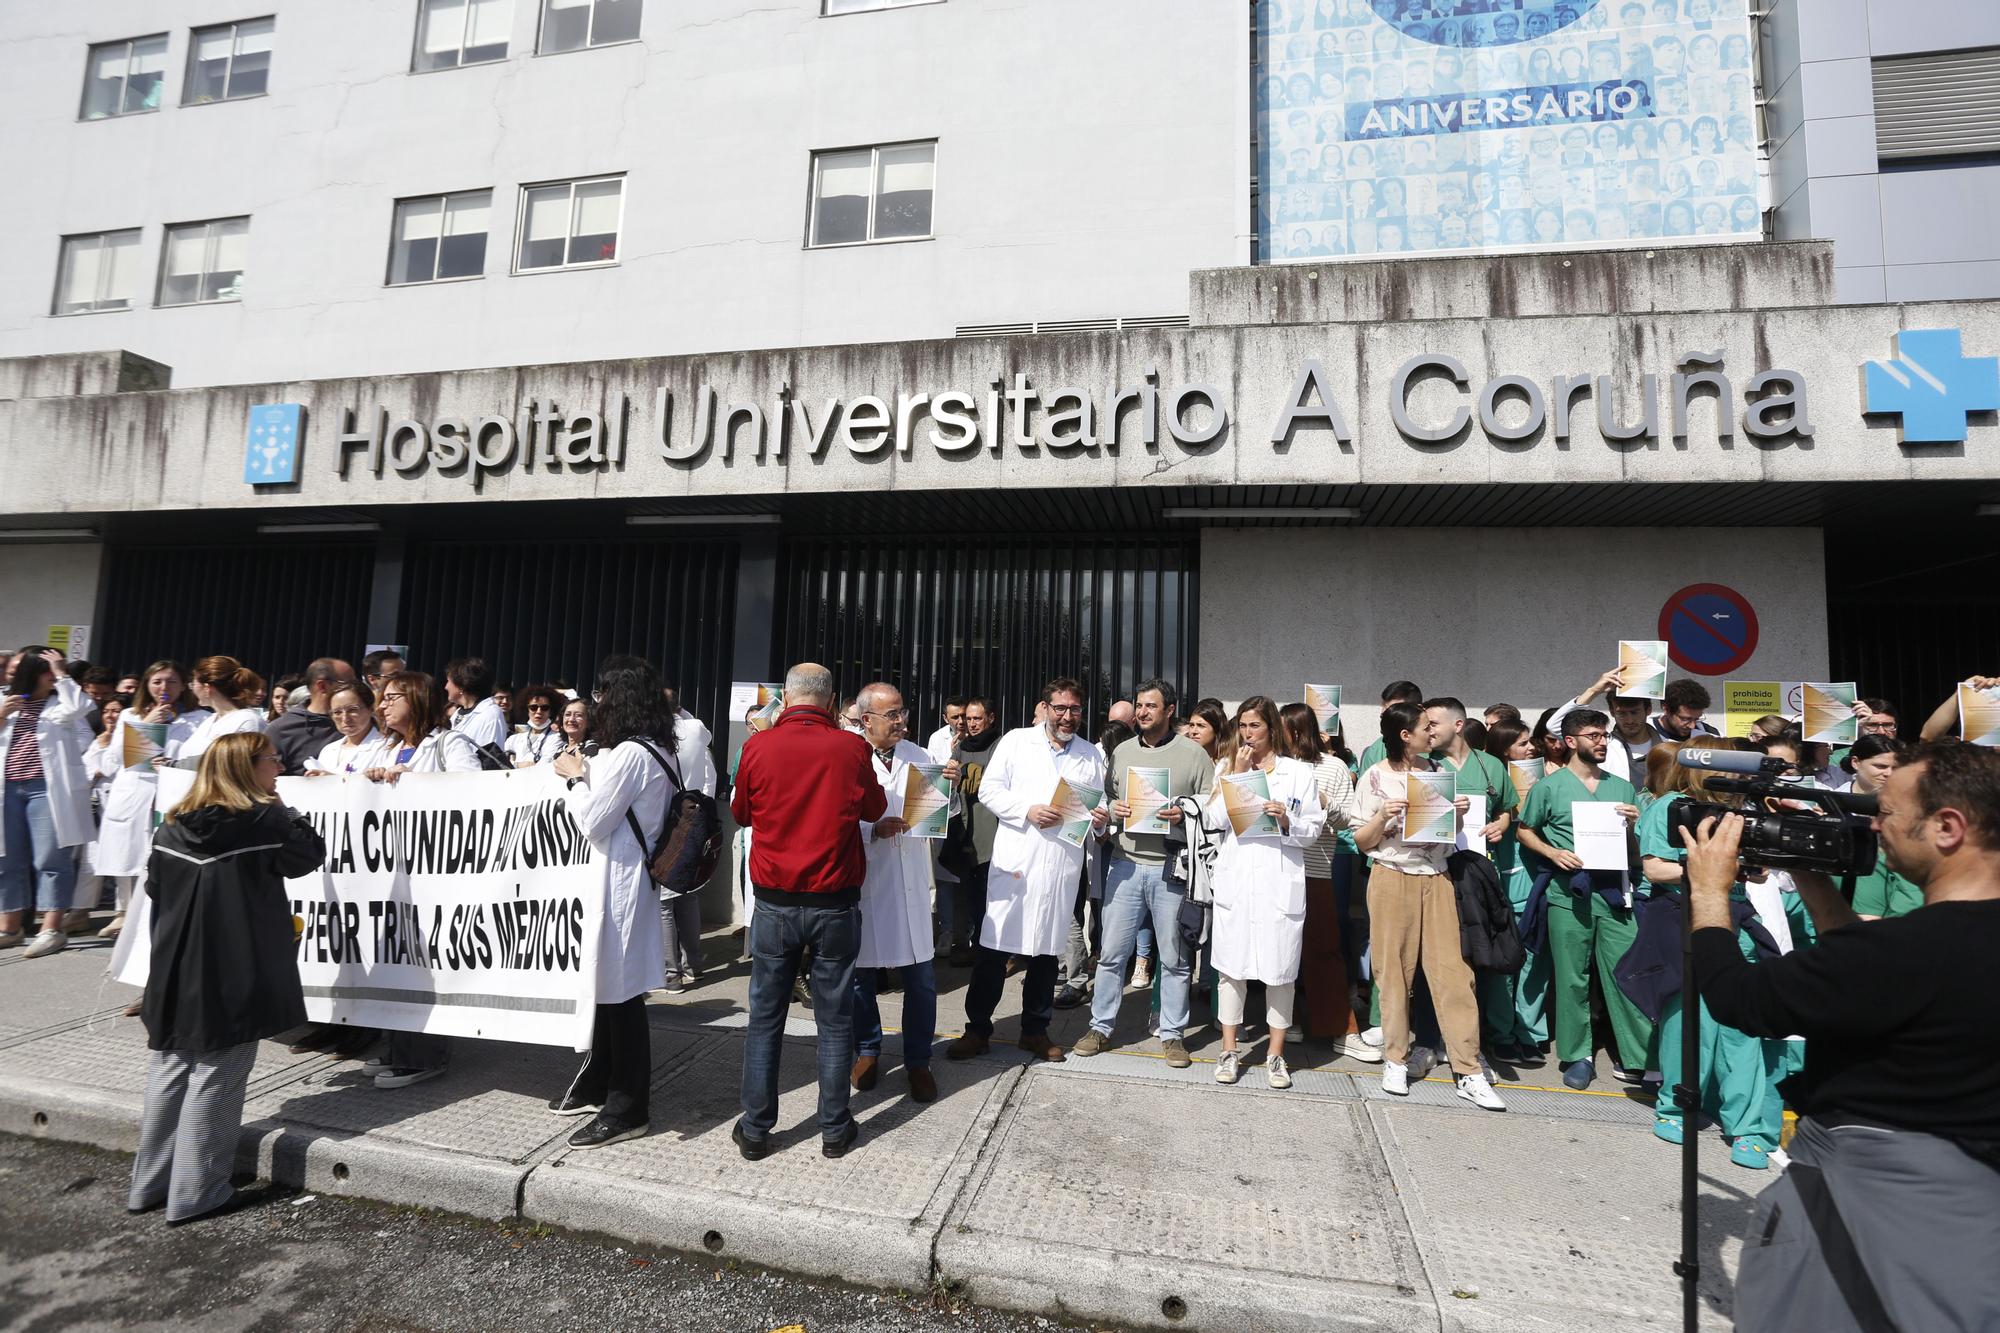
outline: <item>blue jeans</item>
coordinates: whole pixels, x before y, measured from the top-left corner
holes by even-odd
[[[39,913],[68,910],[76,876],[73,849],[59,845],[44,779],[9,780],[4,783],[4,839],[7,851],[0,858],[0,912],[25,912],[32,900]]]
[[[860,927],[860,907],[783,907],[756,901],[748,934],[752,961],[749,996],[749,1016],[741,1084],[742,1133],[753,1142],[763,1141],[775,1127],[778,1103],[779,1068],[787,1009],[806,948],[814,953],[807,977],[817,1024],[818,1101],[820,1134],[830,1142],[844,1136],[850,1124],[848,1079],[853,1049],[852,991]]]
[[[1184,891],[1166,881],[1164,865],[1141,864],[1121,858],[1114,860],[1106,871],[1102,915],[1102,939],[1092,1005],[1091,1028],[1104,1036],[1110,1035],[1119,1009],[1126,968],[1145,922],[1153,926],[1160,978],[1160,1039],[1181,1039],[1190,1018],[1190,968],[1178,931],[1178,917]]]
[[[937,995],[934,962],[928,959],[898,968],[903,987],[903,1059],[907,1069],[928,1069],[935,1038]],[[877,968],[856,968],[853,975],[853,1026],[857,1056],[881,1056],[883,1033],[877,995]]]

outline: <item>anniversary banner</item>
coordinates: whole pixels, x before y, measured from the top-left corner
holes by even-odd
[[[565,786],[550,767],[505,772],[405,776],[393,786],[344,775],[280,780],[280,798],[316,825],[328,847],[322,870],[286,883],[299,926],[296,953],[308,1016],[315,1021],[587,1049],[594,1016],[596,959],[607,865],[579,830],[561,800]],[[112,966],[118,980],[143,986],[149,965],[150,901],[139,895]],[[191,772],[162,771],[159,810],[171,809],[192,783]]]

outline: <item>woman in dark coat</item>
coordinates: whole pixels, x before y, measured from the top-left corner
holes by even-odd
[[[294,928],[284,880],[312,872],[324,859],[323,841],[308,821],[280,803],[275,790],[283,760],[261,731],[222,736],[204,753],[190,794],[169,813],[154,839],[145,889],[152,897],[151,966],[141,1012],[151,1050],[143,1122],[127,1208],[137,1213],[165,1205],[168,1224],[184,1222],[227,1206],[246,1088],[259,1040],[306,1022],[294,952]]]

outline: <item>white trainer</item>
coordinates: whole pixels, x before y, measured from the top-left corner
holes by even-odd
[[[1409,1092],[1409,1069],[1407,1065],[1394,1062],[1385,1062],[1382,1077],[1382,1090],[1389,1095],[1401,1097],[1407,1096]]]
[[[1383,1028],[1376,1026],[1368,1029],[1360,1034],[1362,1042],[1379,1049],[1384,1045]]]
[[[1267,1059],[1265,1067],[1268,1087],[1274,1090],[1284,1090],[1292,1087],[1292,1078],[1285,1060],[1282,1056],[1274,1055]]]
[[[1384,1057],[1380,1047],[1369,1043],[1362,1034],[1351,1034],[1341,1039],[1338,1051],[1338,1055],[1368,1063],[1381,1063]]]
[[[1484,1110],[1505,1112],[1506,1106],[1483,1074],[1465,1074],[1457,1079],[1457,1095]]]
[[[66,949],[68,937],[64,930],[42,930],[25,948],[22,956],[27,959],[34,959],[47,956]]]
[[[1216,1064],[1215,1079],[1220,1084],[1235,1084],[1239,1080],[1241,1073],[1241,1060],[1239,1051],[1232,1050],[1223,1052]]]

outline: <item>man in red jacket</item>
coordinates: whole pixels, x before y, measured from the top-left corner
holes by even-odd
[[[859,825],[880,819],[886,811],[885,791],[873,775],[868,742],[859,734],[841,730],[832,711],[834,696],[831,672],[821,664],[803,663],[789,669],[784,685],[785,709],[771,729],[752,735],[743,747],[731,807],[736,822],[751,830],[749,872],[755,900],[748,938],[752,960],[749,1019],[742,1078],[742,1116],[731,1134],[744,1158],[755,1161],[768,1154],[777,1111],[779,1063],[787,1005],[806,950],[812,951],[809,979],[818,1031],[819,1119],[824,1156],[838,1159],[852,1147],[859,1132],[848,1110],[848,1075],[852,1052],[851,984],[860,938],[859,895],[867,868]]]

